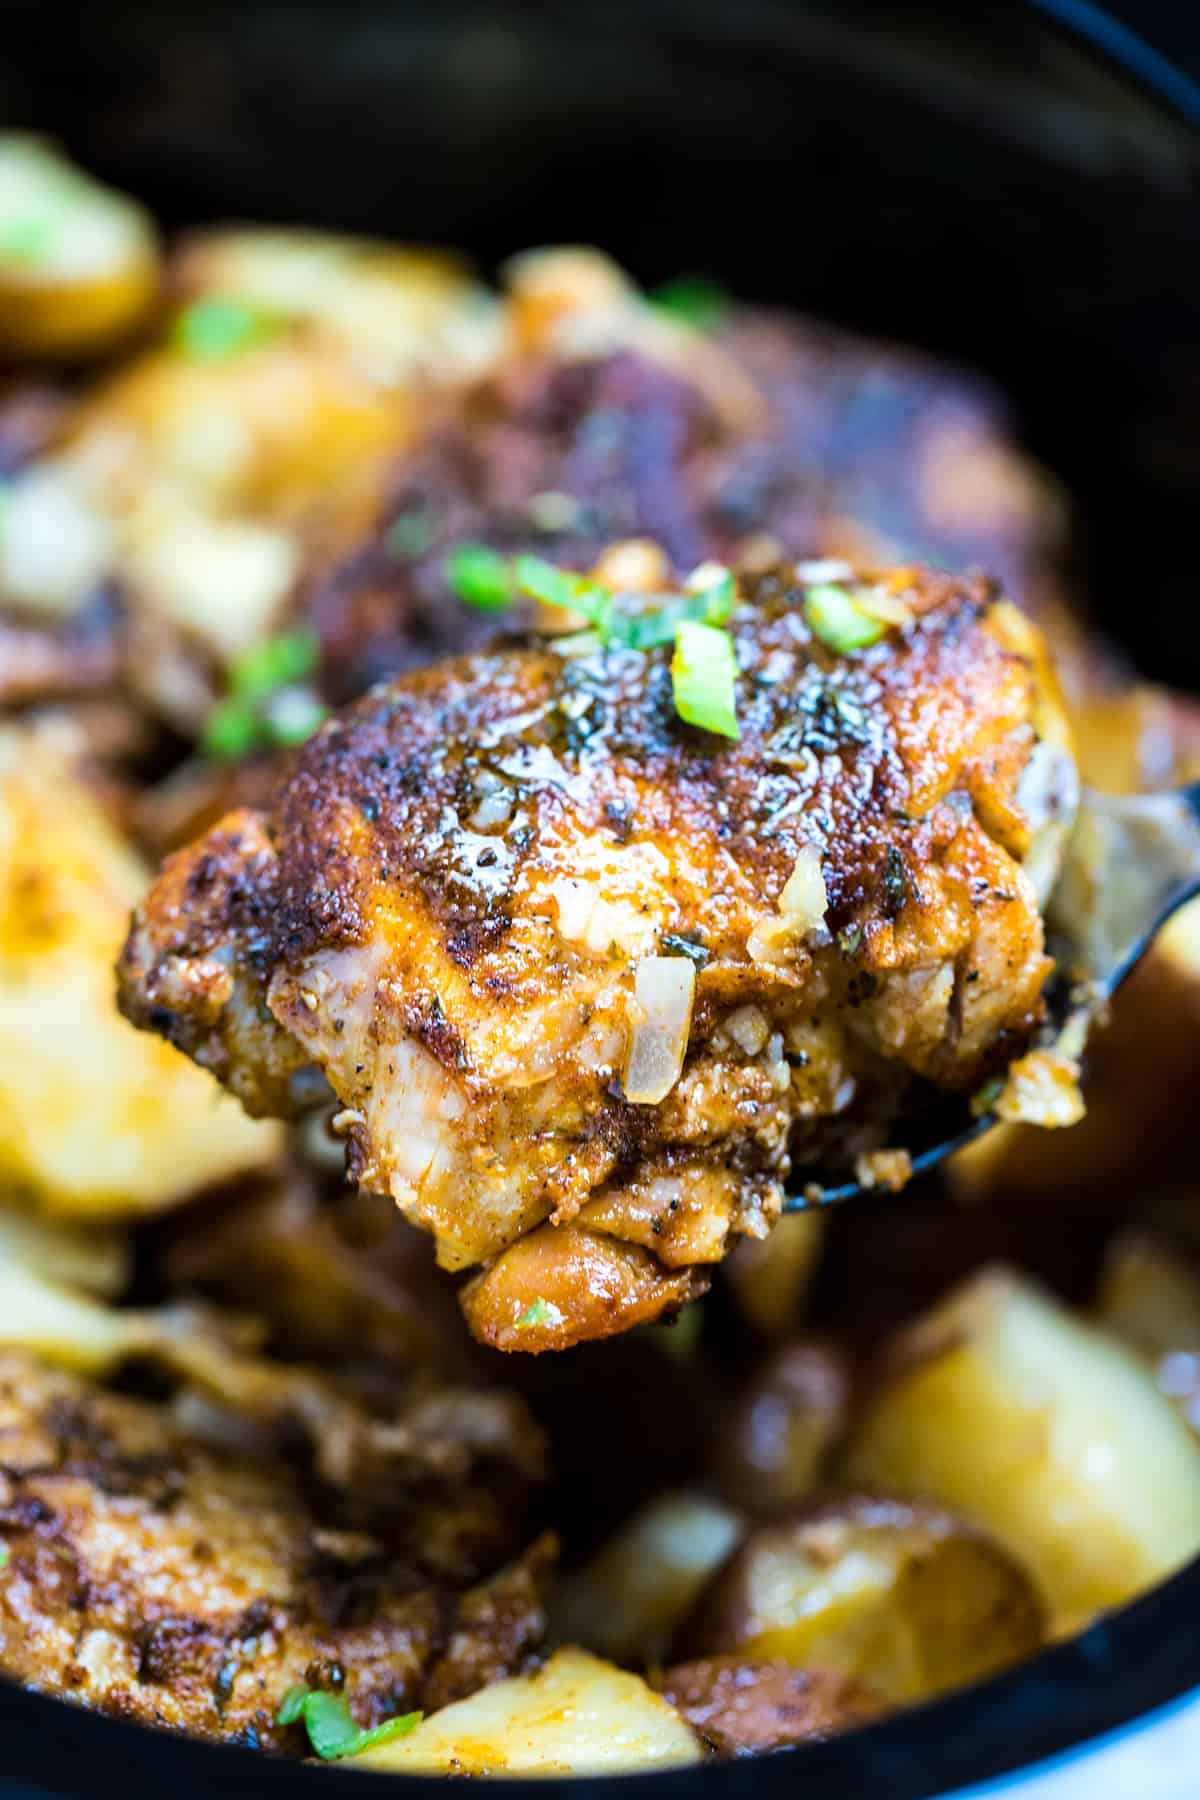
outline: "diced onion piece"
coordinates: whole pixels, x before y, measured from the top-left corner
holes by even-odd
[[[590,578],[604,587],[621,593],[654,592],[664,587],[670,579],[670,565],[665,553],[654,540],[647,538],[630,538],[609,547],[592,569]]]
[[[843,582],[852,579],[854,572],[851,564],[841,559],[825,558],[799,562],[794,566],[797,580],[808,586]]]
[[[760,1008],[748,1004],[737,1009],[725,1022],[725,1030],[739,1048],[748,1056],[756,1056],[766,1044],[769,1036],[769,1021]]]
[[[748,938],[747,947],[752,961],[766,965],[785,963],[795,943],[823,930],[828,898],[822,871],[821,854],[814,845],[802,845],[792,871],[780,894],[776,913],[759,915]]]
[[[116,549],[110,523],[91,505],[75,476],[60,464],[48,462],[23,473],[5,489],[0,540],[0,593],[22,607],[52,613],[69,613],[81,606],[107,576]]]
[[[1050,1050],[1033,1051],[1014,1062],[1009,1068],[1007,1080],[995,1106],[997,1116],[1011,1123],[1023,1122],[1051,1129],[1075,1125],[1084,1115],[1086,1109],[1078,1084],[1079,1066],[1071,1060]]]
[[[822,870],[821,854],[815,846],[806,844],[799,849],[792,872],[779,896],[778,911],[798,932],[807,933],[823,923],[829,902]]]
[[[641,1015],[633,1030],[624,1085],[625,1097],[637,1104],[657,1104],[665,1098],[679,1078],[688,1041],[695,991],[695,966],[688,957],[643,956],[637,964],[635,976],[635,999]]]
[[[888,626],[900,627],[909,623],[913,616],[911,607],[900,598],[878,587],[866,587],[856,591],[854,597],[859,610]]]
[[[861,1154],[855,1161],[855,1174],[860,1186],[869,1189],[880,1189],[891,1192],[900,1192],[912,1177],[912,1163],[910,1153],[902,1149],[880,1149]]]

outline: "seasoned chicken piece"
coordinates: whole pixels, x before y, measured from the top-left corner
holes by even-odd
[[[392,1519],[382,1536],[340,1526],[335,1497],[306,1491],[286,1465],[210,1450],[180,1428],[163,1407],[115,1395],[12,1353],[0,1358],[0,1531],[5,1550],[0,1576],[0,1669],[12,1679],[113,1714],[209,1737],[305,1753],[304,1728],[277,1724],[280,1701],[292,1685],[339,1688],[363,1728],[415,1706],[440,1707],[519,1669],[540,1642],[544,1626],[539,1588],[553,1551],[544,1540],[483,1581],[472,1563],[448,1561],[437,1546],[438,1518],[464,1502],[449,1484],[395,1494]],[[486,1491],[486,1474],[463,1493]]]
[[[668,651],[556,649],[552,640],[463,659],[376,690],[307,745],[274,813],[236,812],[167,864],[135,919],[119,971],[126,1014],[187,1050],[259,1112],[293,1112],[332,1087],[353,1174],[435,1235],[443,1267],[489,1266],[463,1293],[473,1331],[499,1348],[541,1350],[611,1333],[680,1306],[739,1234],[765,1235],[789,1171],[877,1151],[912,1084],[967,1090],[1018,1051],[1038,1022],[1048,967],[1035,884],[1053,871],[1034,843],[1060,828],[1073,773],[1055,689],[1033,629],[985,583],[908,570],[849,579],[839,601],[876,606],[892,624],[871,646],[836,654],[802,566],[746,582],[731,619],[740,736],[734,742],[680,721]]]
[[[446,579],[447,551],[464,540],[537,551],[570,568],[586,569],[613,538],[645,535],[660,544],[679,575],[708,556],[738,562],[771,546],[789,555],[847,555],[874,563],[912,560],[988,570],[1036,617],[1061,613],[1063,513],[1049,481],[1019,453],[1005,403],[985,383],[954,366],[805,319],[732,307],[712,332],[700,331],[648,302],[621,271],[598,251],[548,250],[516,257],[507,269],[506,352],[389,469],[370,517],[345,509],[337,551],[304,585],[300,605],[323,642],[323,679],[334,702],[350,700],[372,682],[485,641],[495,621],[464,606]]]

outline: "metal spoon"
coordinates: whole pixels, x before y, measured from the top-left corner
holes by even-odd
[[[1112,796],[1085,789],[1063,866],[1046,914],[1048,943],[1057,965],[1048,995],[1048,1016],[1038,1044],[1063,1049],[1076,1059],[1086,1043],[1088,1031],[1167,922],[1188,901],[1200,894],[1200,782],[1160,795]],[[995,1113],[975,1114],[969,1097],[951,1097],[913,1124],[908,1148],[915,1178],[998,1124]],[[800,1169],[793,1179],[805,1184],[785,1197],[784,1212],[794,1212],[841,1203],[871,1191],[856,1180],[827,1185]]]

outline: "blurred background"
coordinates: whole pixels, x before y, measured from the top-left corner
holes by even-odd
[[[568,9],[426,0],[404,4],[121,4],[85,11],[20,0],[6,7],[0,117],[57,131],[84,165],[143,198],[169,224],[231,216],[303,222],[467,247],[485,266],[521,245],[567,240],[600,243],[646,283],[699,267],[745,299],[783,302],[965,359],[991,373],[1014,396],[1027,442],[1080,499],[1084,581],[1103,620],[1122,638],[1136,609],[1138,662],[1175,682],[1200,680],[1200,638],[1180,604],[1200,492],[1200,231],[1195,140],[1068,35],[1047,34],[1038,5],[805,0],[805,4],[656,0],[629,7],[579,0]],[[1192,8],[1160,1],[1114,8],[1182,63],[1200,69],[1200,21]]]

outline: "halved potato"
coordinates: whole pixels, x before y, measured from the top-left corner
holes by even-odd
[[[282,318],[305,322],[367,361],[379,381],[422,374],[436,377],[473,374],[497,353],[500,341],[499,305],[487,290],[472,283],[463,261],[444,252],[310,230],[260,226],[225,227],[193,235],[171,265],[174,284],[185,297],[228,296]]]
[[[283,1146],[278,1125],[253,1121],[203,1073],[168,1045],[137,1032],[120,1017],[115,1006],[113,964],[148,874],[79,778],[36,732],[11,730],[0,736],[0,1180],[36,1201],[46,1211],[91,1218],[119,1218],[159,1210],[215,1182],[269,1165]]]
[[[88,177],[46,140],[21,133],[0,134],[0,356],[79,358],[99,354],[144,322],[153,310],[161,281],[156,229],[143,207]]]
[[[577,1649],[563,1649],[532,1675],[503,1680],[426,1718],[411,1733],[344,1760],[342,1766],[410,1774],[426,1772],[459,1775],[577,1775],[624,1772],[696,1763],[702,1754],[698,1740],[676,1710],[641,1679]]]
[[[930,1696],[985,1676],[1034,1651],[1043,1641],[1043,1611],[1029,1578],[1008,1554],[956,1517],[929,1506],[852,1494],[816,1506],[791,1520],[754,1529],[717,1575],[680,1631],[674,1650],[683,1657],[733,1656],[746,1663],[785,1662],[794,1667],[823,1669],[859,1679],[896,1704]]]
[[[855,1431],[846,1464],[848,1479],[908,1495],[922,1495],[973,1518],[1031,1570],[1049,1607],[1063,1625],[1123,1602],[1200,1551],[1200,1449],[1146,1370],[1120,1345],[1078,1320],[1027,1280],[995,1267],[971,1279],[904,1336],[897,1346],[897,1369]]]
[[[660,1662],[679,1623],[715,1569],[726,1559],[743,1529],[736,1514],[702,1494],[682,1492],[659,1497],[634,1516],[582,1567],[565,1576],[551,1604],[551,1632],[558,1641],[578,1642],[616,1660],[642,1665]]]
[[[701,1659],[665,1670],[656,1685],[718,1755],[756,1753],[833,1735],[878,1716],[886,1708],[863,1683],[827,1670],[800,1670],[780,1661],[753,1664],[737,1658]]]

